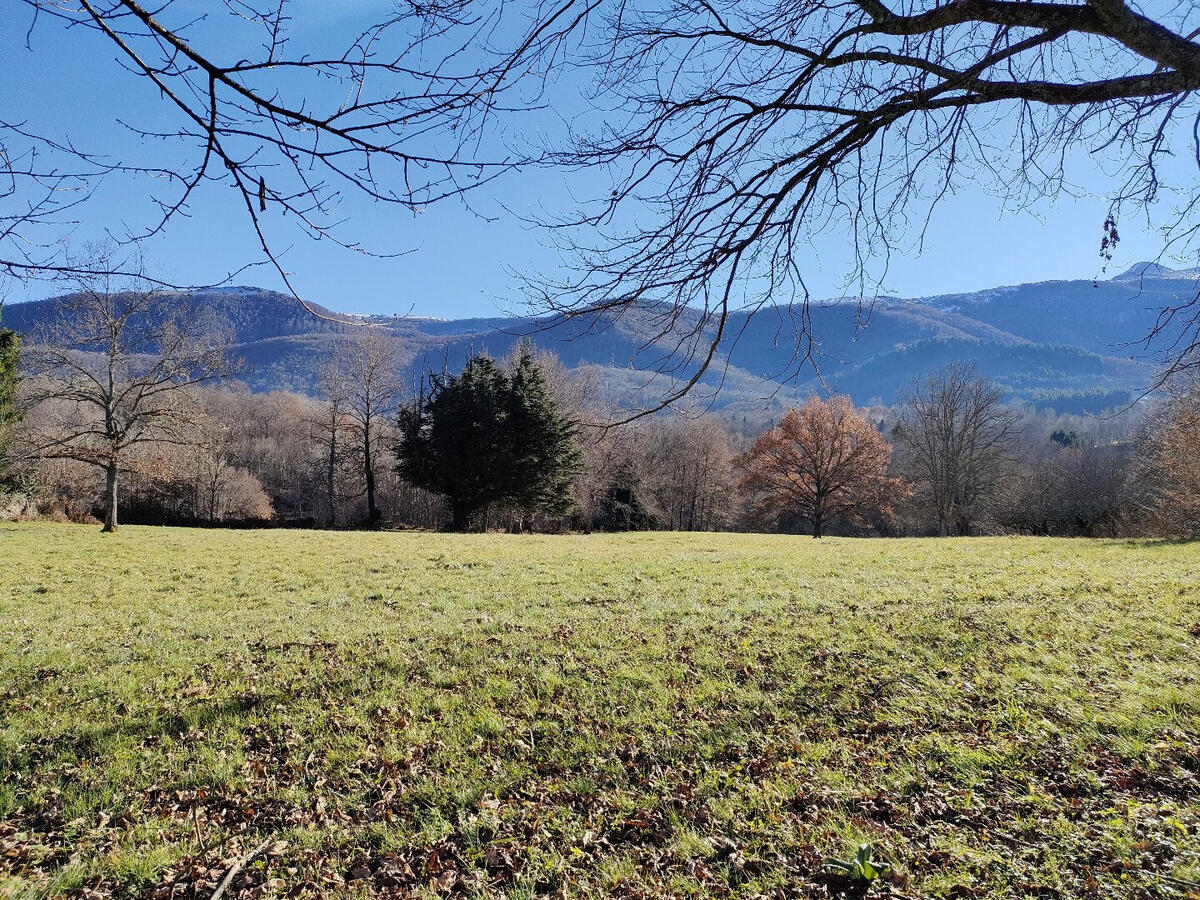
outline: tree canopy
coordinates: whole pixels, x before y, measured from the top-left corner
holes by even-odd
[[[16,333],[0,326],[0,488],[6,484],[6,458],[12,443],[14,430],[20,418],[20,411],[17,394],[19,381],[20,338]]]
[[[1195,536],[1200,534],[1200,382],[1193,380],[1165,404],[1159,415],[1158,427],[1150,433],[1143,451],[1141,486],[1144,493],[1144,503],[1158,518],[1160,527],[1167,533]]]
[[[58,315],[35,334],[27,349],[31,385],[30,402],[43,409],[36,426],[24,435],[24,457],[76,460],[106,472],[104,531],[118,530],[118,478],[132,451],[146,445],[195,444],[193,401],[187,389],[225,374],[227,341],[222,335],[211,333],[202,324],[172,313],[169,296],[112,281],[82,282],[75,293],[57,300]]]
[[[891,447],[869,420],[854,408],[847,396],[835,396],[826,401],[813,397],[801,409],[788,409],[778,426],[759,436],[743,459],[742,487],[750,494],[757,514],[772,524],[796,518],[809,524],[814,537],[821,537],[838,518],[859,526],[891,516],[895,502],[907,492],[902,480],[888,476]]]
[[[459,374],[433,380],[430,396],[401,411],[400,473],[412,483],[445,496],[451,507],[453,530],[467,530],[476,515],[496,503],[508,503],[526,514],[566,515],[573,503],[572,482],[580,462],[574,426],[560,413],[531,347],[522,348],[511,376],[487,356],[473,356]]]

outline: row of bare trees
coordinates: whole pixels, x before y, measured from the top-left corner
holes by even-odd
[[[1086,420],[1049,422],[1006,406],[1002,392],[964,365],[952,366],[913,386],[899,409],[860,411],[846,397],[812,398],[754,434],[735,434],[714,414],[646,417],[618,428],[585,425],[617,419],[592,381],[543,354],[535,362],[556,405],[579,429],[580,455],[570,512],[532,517],[499,504],[490,522],[508,528],[713,530],[746,528],[833,533],[965,535],[1005,530],[1047,534],[1193,533],[1200,530],[1200,387],[1185,385],[1136,428]],[[383,330],[366,329],[345,340],[326,365],[319,398],[284,392],[257,395],[215,380],[234,366],[220,332],[174,315],[163,295],[97,286],[61,299],[47,326],[26,341],[20,394],[23,413],[9,444],[6,483],[21,482],[47,507],[71,516],[99,514],[107,531],[117,529],[122,508],[138,522],[277,522],[325,526],[444,526],[449,514],[443,499],[405,480],[399,460],[401,406],[414,401],[420,386],[405,383],[405,348]]]
[[[1065,535],[1192,534],[1200,530],[1200,428],[1200,391],[1184,391],[1136,428],[1101,427],[1091,434],[1075,430],[1080,423],[1031,417],[1003,407],[995,412],[1007,439],[974,435],[939,447],[913,430],[921,409],[860,411],[843,398],[810,401],[752,440],[734,433],[715,417],[663,416],[613,430],[582,430],[583,463],[575,483],[575,511],[570,517],[532,522],[499,509],[492,527],[711,530],[746,529],[835,534],[972,534],[1010,532]],[[340,398],[319,399],[283,392],[255,396],[242,388],[191,387],[176,408],[189,410],[188,443],[146,440],[124,450],[119,477],[123,514],[130,521],[237,523],[255,521],[322,526],[398,525],[435,528],[449,524],[449,512],[440,498],[406,483],[396,472],[394,418],[383,416],[372,426],[374,501],[368,495],[361,426],[348,414],[339,415]],[[54,451],[17,467],[43,507],[76,518],[108,511],[106,469],[85,456]],[[29,410],[17,444],[48,435],[60,422],[57,403]],[[940,376],[953,389],[961,371]],[[972,456],[975,448],[986,445],[990,453]]]

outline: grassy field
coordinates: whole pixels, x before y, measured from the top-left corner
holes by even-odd
[[[1200,897],[1200,545],[1022,539],[882,541],[723,535],[532,537],[128,529],[109,537],[90,527],[0,525],[0,894],[15,896],[209,897],[241,860],[225,896],[572,897],[809,897],[855,891],[823,872],[823,859],[868,842],[894,869],[867,897]]]

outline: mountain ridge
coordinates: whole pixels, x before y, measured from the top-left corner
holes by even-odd
[[[799,306],[768,306],[756,313],[732,312],[725,331],[737,339],[722,341],[712,367],[698,386],[698,396],[717,408],[773,408],[830,390],[846,392],[859,404],[898,402],[907,384],[949,361],[972,361],[1013,400],[1063,412],[1095,412],[1134,401],[1154,379],[1154,358],[1137,344],[1153,328],[1163,307],[1193,301],[1200,290],[1200,270],[1171,270],[1154,263],[1138,263],[1108,281],[1066,280],[1004,286],[979,291],[918,298],[883,297],[859,316],[860,304],[854,298],[810,303],[807,313],[818,355],[816,368],[801,364],[808,347],[794,336]],[[568,369],[587,369],[617,402],[626,401],[638,374],[659,390],[690,377],[714,333],[696,309],[668,319],[662,306],[637,307],[618,317],[489,316],[461,319],[353,314],[314,304],[314,316],[289,295],[246,285],[174,293],[173,298],[227,331],[243,364],[237,377],[255,391],[284,389],[317,394],[320,368],[363,323],[386,329],[405,344],[412,383],[426,370],[457,369],[473,351],[504,357],[523,334],[557,355]],[[32,337],[52,317],[61,297],[6,306],[5,325]]]

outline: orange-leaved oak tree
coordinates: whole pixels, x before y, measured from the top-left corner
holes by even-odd
[[[751,497],[754,513],[762,520],[778,523],[798,519],[810,525],[813,537],[822,537],[828,525],[838,519],[858,525],[891,517],[896,502],[909,490],[902,479],[888,476],[891,446],[866,417],[854,408],[847,396],[835,396],[826,401],[813,397],[802,408],[789,410],[776,427],[760,435],[741,461],[745,473],[740,484]]]

